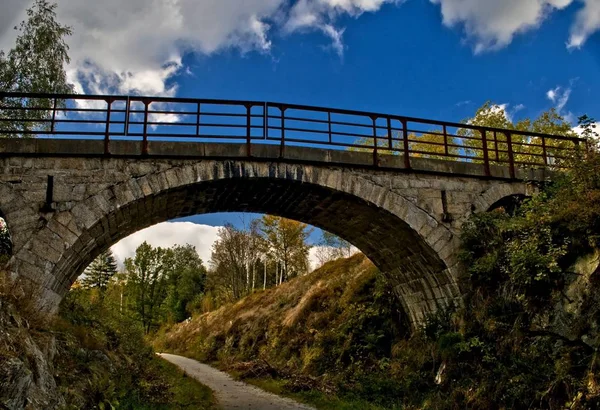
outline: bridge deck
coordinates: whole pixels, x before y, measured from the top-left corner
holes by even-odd
[[[373,168],[372,153],[356,151],[345,151],[305,147],[287,147],[283,158],[279,156],[280,152],[278,145],[259,145],[253,148],[252,155],[248,157],[246,144],[200,143],[160,141],[148,141],[148,154],[141,156],[139,150],[139,141],[110,141],[111,157],[146,158],[173,158],[238,160],[243,159],[260,161],[305,163],[319,165],[334,165],[365,168]],[[533,181],[545,181],[552,175],[553,171],[547,168],[528,169],[519,167],[515,171],[515,178],[511,177],[509,166],[490,165],[488,176],[482,163],[470,163],[427,158],[412,158],[411,167],[407,169],[402,155],[381,154],[378,158],[378,169],[396,172],[415,172],[508,180],[515,179]],[[0,156],[17,156],[40,157],[56,156],[73,157],[106,157],[103,141],[95,141],[76,139],[23,139],[10,138],[1,140],[0,149]]]

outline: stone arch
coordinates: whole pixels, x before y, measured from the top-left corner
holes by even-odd
[[[530,196],[530,188],[527,183],[523,182],[519,183],[511,182],[513,183],[497,183],[490,186],[478,197],[474,204],[472,209],[474,213],[487,212],[497,208],[505,204],[509,204],[512,200],[512,198],[522,198]]]
[[[521,205],[525,199],[529,197],[528,195],[524,194],[513,194],[502,198],[491,205],[486,211],[489,212],[500,209],[504,209],[505,212],[509,214],[514,215],[517,210]]]
[[[456,278],[456,256],[457,240],[451,231],[415,203],[390,190],[371,183],[350,170],[314,167],[310,165],[235,161],[201,161],[142,175],[110,186],[76,204],[70,209],[54,214],[26,247],[13,258],[14,269],[21,275],[33,278],[42,267],[45,277],[36,279],[46,287],[46,304],[55,307],[76,278],[95,257],[114,243],[134,232],[157,223],[195,214],[222,211],[243,211],[274,214],[305,222],[329,231],[347,240],[365,253],[388,278],[413,324],[419,323],[425,315],[451,303],[460,303],[460,292]]]

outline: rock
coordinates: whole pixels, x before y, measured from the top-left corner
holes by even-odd
[[[26,326],[26,321],[4,300],[0,305],[0,408],[5,408],[10,410],[37,409],[49,410],[61,408],[66,405],[64,399],[60,394],[54,376],[53,360],[56,353],[56,342],[54,336],[46,332],[34,332]]]

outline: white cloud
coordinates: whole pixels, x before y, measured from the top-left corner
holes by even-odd
[[[177,93],[176,75],[188,71],[182,62],[185,54],[190,52],[208,55],[227,49],[236,49],[243,53],[253,51],[270,54],[274,35],[318,30],[329,39],[332,50],[341,56],[346,48],[343,42],[344,28],[339,26],[339,19],[344,16],[357,18],[364,14],[377,12],[386,4],[401,4],[404,0],[129,0],[58,0],[58,20],[73,27],[74,34],[69,40],[72,63],[69,69],[69,78],[80,92],[129,94],[133,93],[166,96],[173,96]],[[440,5],[445,26],[463,26],[467,38],[477,52],[504,47],[510,43],[515,35],[536,28],[554,11],[563,9],[576,0],[429,0]],[[568,43],[569,47],[580,47],[592,33],[600,28],[600,2],[596,0],[580,0],[583,5],[576,17]],[[0,19],[0,49],[6,50],[12,47],[17,33],[12,28],[25,18],[25,9],[31,2],[22,0],[2,0]]]
[[[600,29],[600,1],[596,0],[582,0],[586,6],[578,11],[575,22],[571,29],[570,37],[567,46],[570,48],[580,48],[591,35]]]
[[[183,245],[190,244],[196,247],[196,250],[207,267],[211,258],[212,246],[216,240],[219,227],[197,224],[190,222],[166,222],[158,224],[137,232],[120,241],[111,248],[121,267],[126,258],[134,256],[136,248],[145,241],[155,247],[171,247],[175,245]]]
[[[556,108],[559,113],[561,113],[568,102],[572,91],[571,87],[564,88],[560,86],[558,86],[555,88],[547,91],[546,96],[550,101],[554,103]]]
[[[596,140],[600,142],[600,136],[595,136],[594,133],[599,134],[600,134],[600,122],[596,122],[594,125],[596,126],[592,128],[592,135]],[[578,126],[571,129],[580,136],[583,136],[583,128],[580,126]]]
[[[116,93],[127,94],[133,93],[173,97],[178,89],[172,81],[177,74],[187,70],[182,63],[184,54],[192,52],[208,55],[230,48],[245,52],[254,51],[270,53],[273,32],[291,33],[300,30],[319,30],[330,39],[332,50],[341,55],[344,49],[342,38],[344,30],[336,26],[337,18],[345,14],[356,18],[366,12],[376,12],[386,3],[398,3],[400,0],[303,0],[293,3],[289,0],[153,0],[57,0],[59,22],[72,26],[74,34],[69,40],[72,63],[69,69],[69,79],[75,84],[77,91],[104,94]],[[6,50],[12,47],[17,32],[5,28],[14,26],[25,17],[24,10],[31,2],[20,0],[3,0],[0,15],[0,49]]]
[[[329,259],[333,258],[333,255],[339,255],[339,249],[327,246],[315,245],[310,248],[308,257],[309,261],[310,272],[322,266],[322,261],[325,259]],[[361,251],[352,245],[349,250],[343,252],[344,257],[349,257]]]
[[[520,34],[539,27],[551,13],[565,8],[575,2],[575,0],[429,0],[433,3],[440,5],[444,24],[449,27],[463,26],[467,41],[472,44],[476,54],[489,50],[496,50],[504,47],[511,43],[515,35]],[[591,34],[600,29],[600,2],[596,0],[581,0],[584,4],[583,8],[579,11],[571,30],[571,36],[568,43],[569,47],[580,47]]]
[[[511,105],[507,103],[503,103],[505,104],[500,104],[492,105],[490,108],[490,113],[503,113],[506,118],[511,122],[513,121],[512,115],[509,113],[508,108]]]
[[[165,248],[177,245],[183,245],[190,244],[196,247],[196,251],[208,268],[211,259],[212,247],[218,237],[218,230],[222,227],[216,227],[188,222],[164,222],[139,231],[123,239],[111,247],[114,254],[120,267],[122,267],[125,259],[134,256],[137,248],[145,241],[154,247],[161,247]],[[309,265],[311,271],[321,266],[319,259],[319,252],[330,248],[317,245],[311,247],[309,251]],[[349,252],[349,256],[359,251],[358,248],[352,247]]]

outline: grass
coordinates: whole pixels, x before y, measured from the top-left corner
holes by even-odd
[[[191,377],[175,365],[159,358],[155,358],[154,363],[153,370],[159,374],[167,381],[170,386],[170,391],[173,395],[168,404],[161,405],[141,403],[137,400],[133,399],[122,402],[120,408],[140,410],[158,410],[203,409],[210,410],[217,409],[216,400],[212,390]]]
[[[387,408],[381,407],[365,401],[342,397],[327,395],[319,391],[293,392],[289,392],[285,387],[285,380],[269,378],[248,378],[243,380],[245,382],[277,395],[287,397],[302,403],[310,405],[320,410],[390,410]]]

